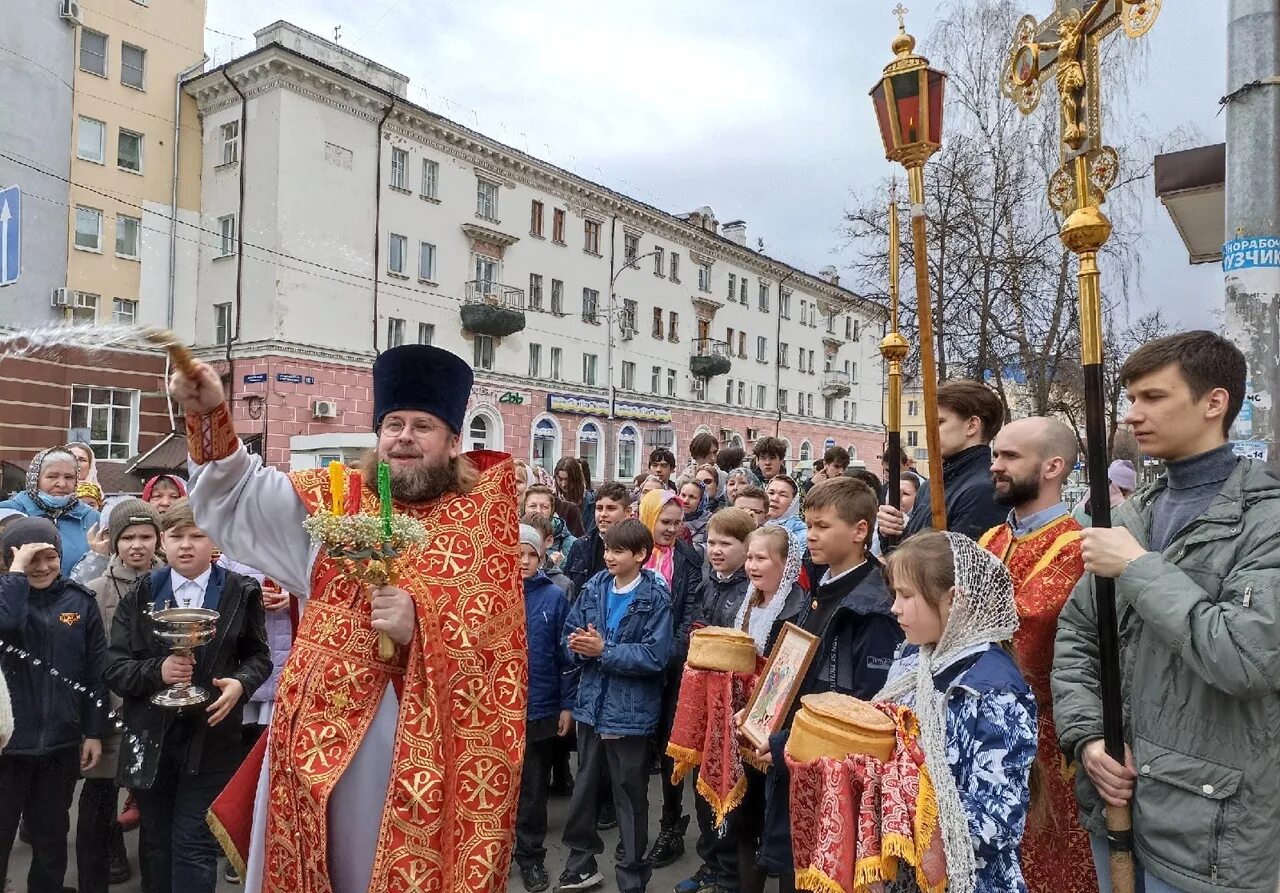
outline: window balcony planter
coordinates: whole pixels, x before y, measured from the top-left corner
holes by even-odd
[[[705,379],[728,373],[731,368],[732,348],[727,342],[708,338],[693,341],[693,352],[690,358],[690,371],[696,378]]]
[[[525,292],[520,289],[485,280],[475,280],[464,283],[464,303],[460,309],[463,327],[472,333],[500,337],[514,334],[523,330],[526,324],[525,311]]]

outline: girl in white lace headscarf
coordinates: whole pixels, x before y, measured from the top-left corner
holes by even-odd
[[[895,598],[893,609],[907,640],[877,698],[911,706],[919,716],[922,743],[938,800],[943,844],[948,868],[948,893],[1026,893],[1020,865],[1020,848],[1030,802],[1030,775],[1036,754],[1037,722],[1035,699],[1006,647],[1018,625],[1011,578],[999,560],[966,537],[954,533],[922,532],[907,540],[888,560],[887,573]]]
[[[767,526],[753,531],[747,538],[747,556],[745,565],[750,581],[735,620],[735,628],[745,631],[754,639],[758,653],[763,654],[776,620],[797,582],[801,571],[803,554],[800,541],[786,532],[784,528]],[[781,562],[781,574],[775,589],[771,592],[764,590],[774,569],[763,566],[766,562]]]

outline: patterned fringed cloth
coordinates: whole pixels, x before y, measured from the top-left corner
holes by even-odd
[[[888,763],[867,755],[853,755],[840,762],[825,758],[798,764],[787,753],[786,760],[791,774],[790,793],[791,834],[796,874],[796,887],[814,893],[883,893],[886,883],[897,879],[900,860],[913,871],[915,883],[923,893],[942,893],[948,880],[939,827],[937,799],[918,739],[919,728],[915,714],[907,708],[885,702],[874,705],[896,722],[896,747]]]
[[[723,823],[727,815],[743,801],[747,785],[734,715],[745,708],[755,682],[755,676],[722,671],[700,669],[686,665],[682,678],[678,707],[666,752],[675,762],[671,783],[678,784],[692,768],[699,767],[696,790],[713,808],[717,828]]]

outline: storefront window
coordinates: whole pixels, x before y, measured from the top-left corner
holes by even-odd
[[[624,483],[631,481],[637,473],[636,467],[637,461],[637,446],[640,439],[635,428],[630,425],[624,425],[620,430],[618,436],[618,479]]]
[[[535,423],[532,433],[532,442],[533,446],[532,461],[535,465],[539,465],[549,472],[553,472],[555,465],[559,458],[559,431],[555,423],[548,418],[542,418]]]
[[[580,429],[578,435],[578,457],[587,461],[591,469],[592,476],[598,480],[601,476],[601,471],[598,461],[601,436],[599,427],[594,422],[586,422]]]

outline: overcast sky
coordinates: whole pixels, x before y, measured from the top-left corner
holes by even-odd
[[[768,253],[808,270],[841,263],[839,228],[852,189],[865,191],[889,174],[867,93],[889,58],[896,0],[705,0],[696,4],[671,0],[487,0],[480,4],[419,0],[260,0],[209,0],[206,47],[218,64],[252,49],[252,32],[280,18],[330,38],[341,25],[340,44],[410,76],[410,100],[601,183],[675,213],[710,204],[721,221],[744,218],[751,246],[761,237]],[[1225,91],[1225,3],[1167,3],[1151,33],[1129,100],[1131,113],[1145,112],[1153,136],[1180,130],[1193,135],[1182,147],[1224,139],[1217,101]],[[1134,314],[1160,305],[1184,327],[1217,324],[1210,314],[1222,306],[1222,278],[1217,265],[1189,266],[1183,245],[1148,181],[1144,182],[1144,273]],[[927,36],[945,4],[936,0],[908,0],[908,27],[928,56]],[[1027,0],[1027,11],[1043,19],[1051,9],[1051,0]],[[1048,101],[1035,114],[1053,114]]]

